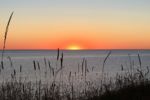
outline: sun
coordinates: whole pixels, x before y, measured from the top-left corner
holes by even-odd
[[[80,46],[76,45],[71,45],[69,46],[65,49],[72,50],[79,50],[84,49]]]

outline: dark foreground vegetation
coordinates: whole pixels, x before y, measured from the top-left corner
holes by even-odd
[[[95,96],[87,100],[149,100],[150,98],[150,83],[148,82],[146,83],[141,83],[137,85],[132,84],[121,88],[118,90],[108,91],[103,94],[99,96]]]
[[[101,80],[98,87],[93,86],[92,83],[94,82],[87,82],[90,84],[86,84],[86,80],[85,83],[86,87],[89,87],[87,88],[82,89],[84,90],[75,91],[75,87],[71,81],[71,84],[63,84],[55,82],[54,81],[50,84],[42,84],[42,82],[40,81],[35,82],[37,83],[16,80],[15,76],[10,80],[12,81],[6,81],[0,84],[0,100],[150,100],[150,82],[147,77],[146,75],[148,75],[148,70],[147,72],[143,72],[139,70],[135,73],[125,72],[124,76],[118,74],[115,78],[115,79],[108,81],[110,82],[105,83],[104,80]]]

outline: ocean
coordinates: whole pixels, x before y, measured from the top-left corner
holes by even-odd
[[[55,77],[59,82],[60,78],[67,82],[69,75],[73,76],[71,77],[83,77],[86,73],[87,80],[95,80],[100,77],[102,73],[102,69],[104,61],[109,52],[110,51],[112,51],[110,55],[107,59],[104,68],[104,73],[108,76],[112,77],[116,75],[117,73],[121,73],[123,69],[124,70],[130,70],[130,66],[132,65],[135,70],[140,67],[140,64],[138,54],[139,54],[141,62],[142,68],[144,69],[148,67],[150,67],[150,50],[64,50],[60,50],[59,58],[57,61],[57,50],[6,50],[4,53],[4,69],[1,68],[0,73],[0,80],[1,82],[10,80],[11,79],[13,74],[16,74],[16,78],[19,79],[20,77],[25,80],[27,81],[31,81],[40,80],[44,82],[48,82]],[[60,59],[63,52],[63,66],[61,66],[61,61]],[[35,68],[34,65],[34,60],[35,62]],[[1,51],[0,51],[1,54],[3,52]],[[86,65],[86,70],[85,68]],[[58,74],[57,76],[55,75]]]

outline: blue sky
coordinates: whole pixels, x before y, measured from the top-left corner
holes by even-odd
[[[5,8],[10,7],[15,7],[13,8],[22,7],[43,7],[47,6],[51,7],[52,5],[52,7],[57,6],[57,7],[61,6],[66,7],[64,6],[71,7],[98,7],[98,8],[105,7],[121,7],[119,8],[129,7],[144,8],[149,7],[150,1],[148,0],[1,0],[0,2],[0,6]]]

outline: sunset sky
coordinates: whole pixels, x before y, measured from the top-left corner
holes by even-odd
[[[8,35],[6,47],[8,49],[58,49],[56,48],[65,49],[150,49],[150,0],[0,0],[0,47],[2,48],[4,32],[5,32],[5,27],[7,23],[9,17],[12,11],[14,11],[14,15],[11,22]]]

